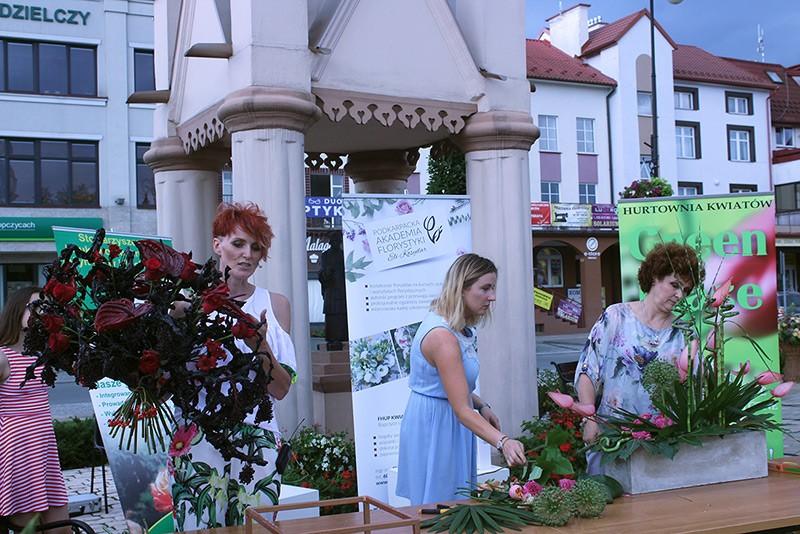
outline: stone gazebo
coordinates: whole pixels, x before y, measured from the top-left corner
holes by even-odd
[[[420,147],[450,138],[466,153],[468,190],[471,197],[474,250],[497,261],[501,273],[494,321],[481,333],[482,390],[510,431],[537,410],[528,162],[528,150],[539,134],[529,113],[529,84],[525,76],[524,1],[508,0],[501,6],[480,0],[154,0],[156,91],[132,94],[132,101],[156,102],[154,141],[145,158],[156,174],[158,231],[201,260],[211,255],[210,226],[218,200],[219,171],[226,162],[232,161],[234,200],[256,202],[267,214],[276,234],[267,264],[255,274],[255,283],[287,295],[292,305],[292,334],[297,350],[299,380],[289,397],[280,404],[281,422],[290,429],[299,420],[313,421],[305,246],[304,167],[335,164],[347,155],[346,173],[355,181],[356,192],[402,193]]]

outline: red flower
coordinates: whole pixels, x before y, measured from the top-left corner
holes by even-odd
[[[155,373],[160,368],[160,356],[158,352],[150,349],[145,349],[142,353],[139,363],[139,370],[142,374],[151,375]]]
[[[77,290],[73,280],[68,285],[57,281],[51,286],[51,294],[56,301],[63,305],[70,301],[76,294]]]
[[[133,301],[126,299],[116,299],[102,304],[96,312],[94,324],[96,330],[100,333],[107,331],[115,331],[126,327],[140,317],[144,316],[152,310],[153,306],[149,303],[145,303],[138,306],[134,306]]]
[[[353,473],[352,475],[352,471],[348,470],[343,470],[343,471],[341,474],[342,478],[346,480],[352,479]]]
[[[46,330],[50,333],[55,333],[61,331],[64,325],[64,321],[61,317],[51,314],[42,316],[41,320]]]
[[[249,324],[243,320],[240,320],[232,327],[231,332],[234,337],[241,339],[246,339],[251,338],[256,336],[257,330]]]
[[[559,446],[559,448],[562,452],[566,452],[570,451],[572,447],[570,443],[566,442]]]
[[[48,338],[48,346],[53,352],[60,353],[67,349],[70,343],[70,339],[67,335],[60,333],[51,333]]]
[[[95,263],[99,262],[102,258],[101,254],[98,250],[94,250],[92,254],[91,259],[91,263]]]
[[[140,252],[140,255],[145,266],[149,272],[156,272],[160,273],[160,277],[166,275],[173,277],[177,277],[181,275],[184,270],[187,259],[184,253],[179,252],[159,241],[149,240],[141,240],[134,243]],[[154,266],[157,264],[151,260],[158,260],[158,267],[148,267],[148,261],[150,266]]]
[[[209,357],[212,357],[217,360],[224,359],[225,357],[225,352],[222,346],[222,344],[217,341],[212,340],[208,340],[204,343]]]
[[[182,426],[177,429],[174,434],[171,442],[168,454],[172,457],[177,457],[185,455],[190,451],[193,440],[198,433],[198,427],[193,423],[187,426]]]
[[[162,278],[165,274],[165,272],[161,270],[162,264],[161,260],[155,257],[151,257],[144,261],[144,265],[146,270],[144,276],[146,280],[158,280]]]
[[[310,483],[306,481],[302,481],[300,485],[305,488],[309,488],[311,487]]]
[[[122,249],[116,244],[111,244],[108,248],[109,259],[113,259],[117,257],[121,253]]]
[[[229,289],[226,283],[222,283],[214,288],[203,293],[202,300],[202,309],[204,313],[209,314],[225,306],[229,303]]]
[[[199,266],[191,261],[191,254],[182,253],[185,259],[185,263],[181,272],[179,276],[182,280],[189,281],[194,279],[197,275],[195,271]]]
[[[345,480],[341,483],[340,488],[344,491],[345,491],[349,490],[352,486],[352,482],[348,480]]]
[[[217,364],[217,360],[214,356],[204,355],[198,358],[197,363],[197,369],[203,372],[208,372],[216,368]]]

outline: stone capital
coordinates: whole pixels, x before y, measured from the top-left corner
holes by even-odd
[[[456,143],[464,153],[482,150],[493,150],[518,149],[528,151],[533,143],[539,136],[539,129],[535,126],[529,113],[509,111],[491,111],[478,113],[470,117],[461,133],[453,138]]]
[[[321,117],[321,113],[312,94],[287,89],[251,86],[233,92],[227,95],[218,109],[217,115],[223,122],[227,130],[232,133],[245,130],[264,129],[285,129],[304,132]]]
[[[155,172],[182,170],[196,170],[219,171],[230,157],[227,151],[214,148],[203,149],[189,154],[185,152],[183,143],[179,137],[156,138],[151,144],[150,148],[144,155],[144,160],[151,168]]]
[[[406,188],[408,177],[415,171],[415,166],[411,160],[415,161],[414,156],[419,157],[415,150],[379,150],[351,153],[348,157],[348,161],[345,167],[345,173],[352,178],[357,192],[364,193],[385,193],[389,194],[402,193]]]

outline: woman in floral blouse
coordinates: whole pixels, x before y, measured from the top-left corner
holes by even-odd
[[[614,304],[608,307],[593,326],[579,359],[575,380],[575,385],[580,402],[595,404],[598,391],[601,395],[597,412],[600,417],[611,416],[616,408],[638,413],[651,413],[653,409],[649,395],[640,383],[645,366],[655,359],[675,361],[684,347],[684,338],[679,329],[673,326],[674,317],[672,311],[676,304],[692,290],[695,281],[701,277],[697,255],[691,247],[674,243],[658,244],[646,257],[638,272],[638,283],[645,296],[642,301]],[[583,427],[583,439],[587,442],[595,441],[599,430],[596,421],[586,420]],[[598,453],[590,453],[587,457],[588,469],[591,473],[601,472]]]

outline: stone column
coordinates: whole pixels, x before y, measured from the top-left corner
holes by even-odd
[[[479,113],[471,117],[462,131],[455,139],[466,155],[467,191],[471,198],[473,251],[494,260],[498,268],[497,301],[494,308],[492,321],[479,332],[479,344],[481,396],[489,402],[502,421],[503,430],[512,436],[518,434],[520,422],[538,414],[536,376],[537,372],[533,296],[532,238],[530,222],[530,190],[528,161],[530,145],[539,137],[529,113],[493,111]]]
[[[157,205],[157,230],[159,235],[172,238],[173,248],[182,251],[191,251],[196,262],[203,263],[212,256],[212,245],[211,226],[219,200],[218,193],[220,170],[228,158],[227,153],[216,149],[206,149],[187,156],[181,140],[177,137],[155,139],[144,156],[145,162],[153,169],[156,189]]]
[[[416,160],[419,156],[414,152],[410,154],[408,150],[381,150],[352,153],[348,157],[348,161],[345,167],[345,173],[354,181],[355,193],[370,193],[403,194],[407,188],[408,177],[414,172]],[[409,159],[410,155],[415,157]]]
[[[309,349],[309,322],[305,218],[304,131],[321,116],[312,94],[289,90],[251,86],[228,95],[218,110],[219,117],[231,133],[234,201],[254,202],[264,211],[275,234],[267,262],[254,276],[254,283],[287,296],[292,306],[291,334],[296,350],[298,379],[287,397],[278,404],[278,417],[281,428],[290,432],[304,418],[307,425],[313,422],[312,376]]]

